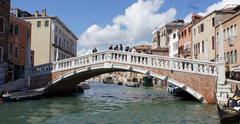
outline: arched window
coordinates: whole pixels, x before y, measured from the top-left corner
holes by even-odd
[[[237,63],[237,58],[238,58],[237,54],[237,50],[235,50],[235,63]]]
[[[4,31],[4,18],[0,16],[0,33],[3,33]]]
[[[227,62],[230,63],[230,55],[228,51],[227,54]]]
[[[234,54],[232,50],[231,53],[231,63],[233,64],[235,59],[234,56]]]
[[[224,53],[224,59],[226,63],[226,53]]]
[[[204,41],[202,41],[202,53],[204,53]]]

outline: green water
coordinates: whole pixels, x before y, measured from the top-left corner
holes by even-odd
[[[206,105],[202,104],[197,101],[184,101],[170,95],[165,90],[157,90],[142,88],[131,88],[123,86],[119,86],[114,84],[109,85],[97,83],[90,83],[92,89],[86,90],[84,94],[73,97],[60,97],[48,98],[37,101],[30,101],[11,103],[5,103],[0,105],[0,110],[1,114],[0,119],[0,124],[24,124],[28,123],[37,124],[39,123],[44,124],[217,124],[219,123],[216,112],[216,109],[214,105]]]

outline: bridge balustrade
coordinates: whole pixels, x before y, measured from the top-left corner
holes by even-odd
[[[67,59],[54,62],[34,67],[31,74],[33,75],[49,73],[63,70],[72,69],[80,67],[90,66],[95,64],[107,62],[113,62],[126,64],[133,65],[150,67],[164,69],[172,70],[189,72],[194,73],[198,73],[210,75],[217,75],[218,73],[218,66],[223,64],[215,62],[207,62],[194,60],[177,58],[172,58],[164,56],[154,55],[150,54],[134,53],[129,52],[117,51],[111,50],[113,51],[105,51],[91,54]]]

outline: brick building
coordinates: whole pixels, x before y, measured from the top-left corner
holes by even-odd
[[[10,34],[9,39],[8,50],[9,66],[12,73],[12,80],[14,80],[25,77],[24,76],[24,72],[26,49],[26,43],[28,39],[31,43],[31,23],[27,22],[22,19],[18,18],[13,15],[10,15]],[[33,57],[33,50],[32,53],[32,59]],[[33,65],[33,62],[32,63]]]
[[[187,58],[191,59],[192,57],[191,51],[192,49],[192,25],[196,23],[196,22],[202,18],[201,16],[194,14],[192,16],[192,20],[191,22],[186,24],[183,28],[180,29],[178,35],[179,41],[178,45],[179,49],[177,50],[179,50],[178,54],[180,55],[177,55],[181,58]]]
[[[0,84],[1,84],[5,83],[8,79],[7,73],[8,71],[7,63],[8,61],[8,43],[9,27],[9,21],[10,5],[10,0],[1,0],[0,3]]]

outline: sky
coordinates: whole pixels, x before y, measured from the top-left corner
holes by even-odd
[[[213,10],[220,9],[224,7],[229,4],[240,4],[240,0],[35,0],[31,2],[28,0],[11,0],[11,6],[14,8],[19,8],[27,11],[33,13],[37,10],[40,11],[43,9],[47,9],[47,14],[51,16],[58,16],[74,33],[79,39],[78,42],[78,55],[89,53],[95,47],[100,50],[107,49],[111,44],[115,45],[120,43],[124,45],[151,44],[151,33],[155,27],[160,27],[170,21],[177,19],[182,19],[186,21],[190,21],[191,14],[195,13],[199,14],[203,16],[213,11]]]

